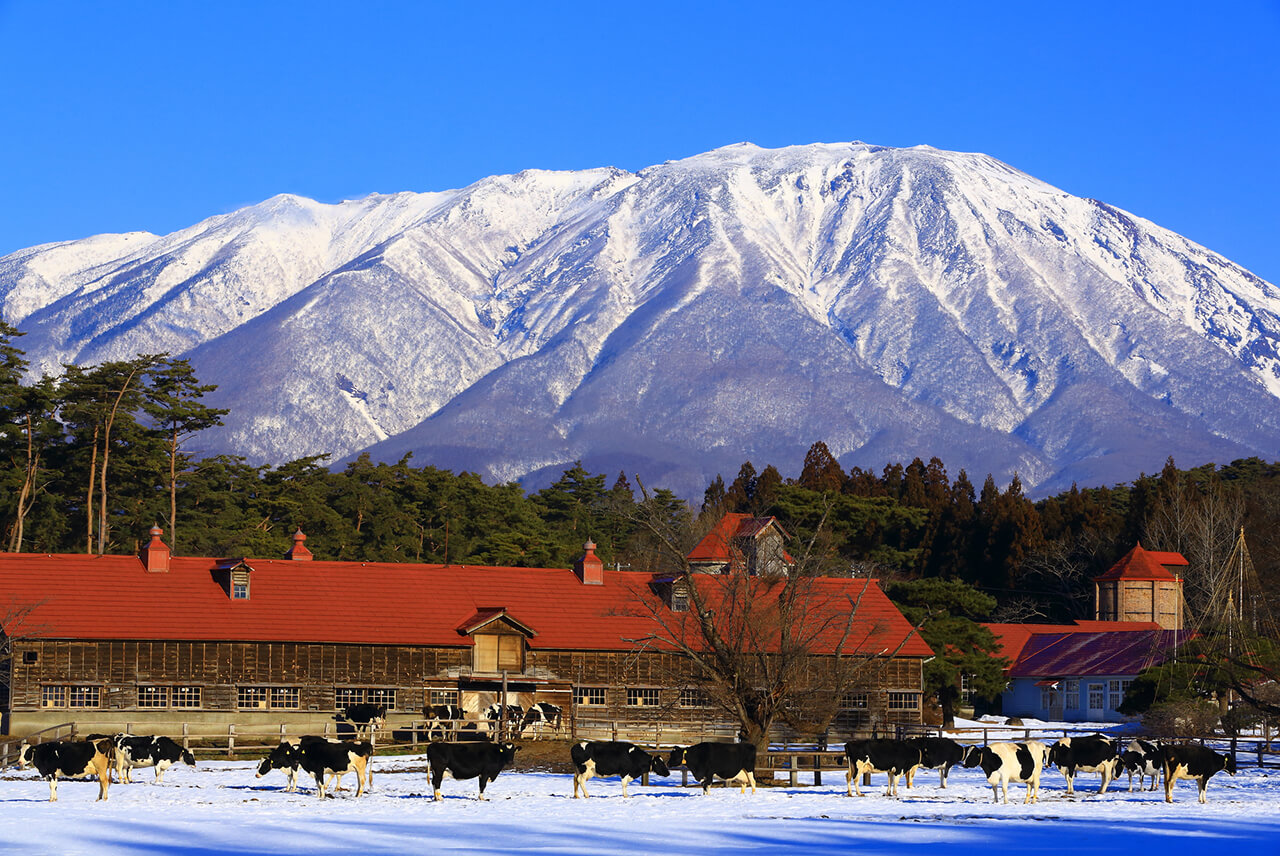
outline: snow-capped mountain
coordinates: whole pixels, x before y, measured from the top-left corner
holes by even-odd
[[[744,459],[794,472],[811,443],[822,438],[845,465],[870,467],[934,455],[979,479],[988,472],[1044,489],[1127,480],[1173,456],[1184,466],[1245,456],[1280,457],[1280,295],[1275,286],[1180,236],[1098,201],[1073,197],[984,155],[852,143],[765,150],[745,143],[641,170],[528,171],[441,193],[373,196],[332,206],[285,195],[163,237],[136,233],[39,246],[0,258],[0,317],[30,333],[21,341],[37,371],[160,350],[187,356],[232,414],[226,427],[201,438],[207,448],[274,462],[317,452],[393,459],[412,451],[416,461],[538,484],[579,457],[594,472],[631,472],[694,497],[717,472],[731,479]]]

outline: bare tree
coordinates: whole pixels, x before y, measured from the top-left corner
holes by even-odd
[[[637,522],[660,544],[667,568],[654,583],[640,606],[653,620],[653,633],[635,641],[640,649],[674,651],[685,666],[683,674],[670,676],[673,683],[696,683],[707,692],[711,702],[739,724],[742,739],[764,749],[772,725],[782,721],[803,733],[819,733],[829,725],[846,690],[871,685],[916,632],[913,627],[897,636],[882,612],[874,617],[862,609],[864,602],[880,594],[873,579],[832,579],[818,574],[834,557],[815,553],[817,534],[804,546],[786,573],[756,576],[746,571],[746,557],[735,555],[729,566],[740,570],[722,574],[695,573],[686,557],[693,545],[689,532],[671,528],[669,514],[652,515],[649,494],[637,478],[646,500],[639,505]]]
[[[12,601],[4,606],[0,606],[0,696],[7,700],[10,696],[14,653],[17,643],[40,634],[46,628],[32,623],[31,615],[42,605],[43,601],[27,603]]]

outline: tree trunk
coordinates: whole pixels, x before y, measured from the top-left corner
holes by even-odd
[[[96,469],[97,461],[99,426],[95,425],[93,435],[91,461],[86,499],[87,533],[86,553],[93,554],[95,520],[93,506],[93,499],[95,491]]]

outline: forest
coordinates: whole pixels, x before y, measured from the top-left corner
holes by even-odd
[[[135,552],[151,526],[159,524],[176,556],[281,556],[300,527],[316,559],[568,567],[591,538],[608,568],[658,572],[670,558],[654,543],[651,522],[659,518],[691,543],[726,511],[776,516],[797,543],[818,545],[824,575],[872,575],[894,583],[928,578],[968,583],[995,599],[992,620],[1065,620],[1093,615],[1093,580],[1138,542],[1149,549],[1181,551],[1189,560],[1185,590],[1192,615],[1212,610],[1217,577],[1242,527],[1264,591],[1275,592],[1280,543],[1280,465],[1253,458],[1180,470],[1171,459],[1159,473],[1141,474],[1125,485],[1081,487],[1033,501],[1016,478],[1000,486],[988,474],[978,486],[964,470],[951,475],[940,458],[887,463],[880,472],[843,468],[821,440],[816,440],[802,462],[745,462],[730,482],[716,476],[699,502],[688,503],[659,485],[643,485],[644,473],[593,474],[575,462],[549,487],[528,493],[518,483],[488,484],[477,476],[406,458],[390,464],[362,456],[337,468],[323,455],[263,466],[234,455],[197,456],[192,439],[227,415],[203,402],[212,388],[199,382],[188,362],[160,353],[85,367],[67,364],[59,376],[30,380],[18,330],[0,322],[0,544],[8,552]]]

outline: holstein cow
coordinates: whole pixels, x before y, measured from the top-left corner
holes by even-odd
[[[859,779],[865,774],[886,773],[889,779],[885,794],[897,797],[897,785],[899,777],[907,774],[922,763],[922,750],[908,741],[888,739],[852,740],[844,745],[848,768],[846,774],[847,795],[862,796]]]
[[[558,705],[542,702],[533,704],[524,714],[520,727],[521,734],[532,726],[534,730],[533,739],[537,739],[544,724],[549,726],[554,731],[559,731],[561,726],[562,710]]]
[[[323,743],[332,746],[347,747],[348,751],[356,751],[358,755],[364,751],[363,747],[370,747],[363,769],[363,786],[371,786],[372,770],[370,743],[340,740],[323,736],[307,735],[299,738],[288,738],[272,749],[259,765],[256,777],[261,778],[274,769],[279,769],[287,774],[288,782],[285,792],[296,791],[299,771],[305,769],[314,773],[305,763],[304,747],[313,743]],[[358,764],[339,765],[341,769],[330,769],[330,777],[323,790],[341,790],[341,777],[354,769],[360,775]],[[358,796],[363,792],[358,784]],[[335,759],[341,761],[340,752]]]
[[[385,722],[387,709],[385,705],[381,705],[369,703],[350,705],[340,710],[335,716],[334,720],[351,722],[358,736],[381,728]]]
[[[918,737],[905,740],[908,745],[919,749],[921,753],[921,761],[918,768],[912,768],[907,771],[907,787],[912,788],[915,772],[919,768],[936,769],[940,771],[940,787],[945,790],[949,769],[960,764],[964,755],[965,747],[953,739],[942,737]]]
[[[756,788],[754,773],[756,758],[756,747],[749,743],[733,743],[704,742],[688,747],[677,747],[671,751],[668,761],[668,767],[673,769],[684,765],[702,786],[704,796],[708,791],[715,778],[720,778],[728,784],[739,784],[741,793],[745,793],[748,783],[754,795]]]
[[[1166,802],[1173,803],[1173,786],[1179,778],[1196,779],[1199,793],[1198,801],[1205,804],[1207,782],[1216,772],[1224,770],[1233,777],[1237,771],[1234,756],[1215,752],[1203,746],[1192,744],[1176,744],[1164,746],[1164,760],[1163,765]]]
[[[259,765],[256,777],[261,778],[274,769],[279,769],[286,773],[288,781],[285,792],[294,792],[297,788],[297,776],[301,766],[301,757],[298,740],[287,740],[281,742],[269,752]]]
[[[135,736],[120,734],[112,738],[116,750],[115,763],[117,774],[121,782],[130,783],[132,768],[151,767],[156,768],[156,783],[162,783],[165,770],[179,762],[195,768],[195,760],[193,754],[167,736]]]
[[[372,743],[365,741],[344,741],[336,742],[323,738],[308,740],[304,738],[297,749],[301,756],[300,767],[315,777],[319,797],[324,798],[326,794],[324,775],[329,774],[338,778],[339,785],[343,774],[354,771],[357,776],[357,797],[361,796],[371,779],[371,759],[373,751]]]
[[[571,756],[576,772],[574,778],[574,798],[578,797],[579,787],[584,798],[589,797],[585,785],[592,777],[619,775],[621,779],[623,796],[627,797],[627,786],[629,782],[641,778],[650,771],[664,777],[669,775],[669,769],[660,756],[652,755],[629,742],[617,741],[582,741],[571,746]]]
[[[50,801],[57,801],[57,778],[78,778],[88,776],[97,776],[100,787],[98,800],[106,800],[110,781],[110,771],[114,753],[114,746],[109,738],[95,741],[57,741],[31,745],[23,743],[20,748],[20,760],[35,767],[40,776],[48,781],[50,786]]]
[[[1028,741],[1024,743],[995,743],[984,747],[972,746],[966,748],[963,764],[966,768],[980,767],[992,786],[995,802],[1002,800],[1007,804],[1007,787],[1010,782],[1027,784],[1027,793],[1023,804],[1037,801],[1041,774],[1048,752],[1048,746],[1038,741]]]
[[[423,711],[426,722],[428,740],[436,739],[434,735],[439,731],[440,739],[449,740],[458,729],[461,721],[465,719],[465,711],[460,706],[449,704],[425,706]]]
[[[1078,771],[1101,773],[1101,784],[1098,794],[1105,793],[1120,764],[1120,758],[1115,744],[1105,735],[1090,735],[1082,737],[1064,737],[1053,744],[1049,751],[1048,762],[1058,767],[1063,773],[1067,782],[1067,794],[1074,795],[1073,780]]]
[[[500,744],[484,742],[468,743],[434,742],[427,747],[427,754],[431,772],[434,800],[442,800],[441,785],[446,774],[457,780],[479,778],[479,799],[486,799],[484,794],[487,783],[495,780],[501,771],[511,763],[520,747],[508,742]]]
[[[1155,790],[1158,776],[1163,770],[1164,747],[1159,743],[1142,739],[1133,739],[1121,754],[1121,765],[1129,774],[1129,791],[1132,792],[1134,774],[1137,773],[1139,790],[1144,790],[1144,777],[1151,776],[1151,784],[1147,790]]]
[[[502,732],[504,725],[511,724],[518,727],[524,718],[524,710],[519,704],[508,704],[494,703],[484,710],[483,717],[493,725],[493,731]]]

